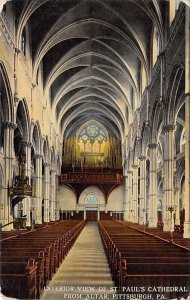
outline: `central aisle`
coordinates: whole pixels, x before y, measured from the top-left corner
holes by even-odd
[[[110,272],[103,247],[97,224],[94,222],[89,222],[85,227],[79,236],[77,240],[55,275],[46,289],[42,297],[43,300],[70,299],[78,299],[76,300],[85,299],[113,299],[113,293],[109,288],[114,286],[111,277]],[[63,291],[66,289],[71,291]]]

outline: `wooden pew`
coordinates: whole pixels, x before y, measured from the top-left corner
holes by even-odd
[[[99,228],[105,250],[115,284],[119,287],[119,290],[122,294],[122,287],[127,286],[143,286],[146,277],[146,286],[152,286],[165,285],[172,286],[171,284],[181,287],[180,286],[184,280],[186,284],[190,278],[190,252],[166,241],[158,239],[153,235],[138,231],[133,228],[128,228],[113,221],[101,221],[99,224]],[[176,292],[177,297],[182,294]],[[180,279],[178,282],[178,275]]]
[[[1,285],[2,293],[7,296],[10,297],[15,297],[15,295],[20,299],[36,299],[37,293],[37,265],[34,259],[30,259],[26,262],[17,262],[19,263],[12,262],[14,263],[8,262],[1,262],[1,271],[0,269]]]
[[[37,271],[36,272],[36,279],[35,284],[36,294],[32,296],[33,300],[37,297],[39,298],[44,287],[53,276],[63,259],[65,257],[75,241],[77,237],[85,225],[85,221],[62,221],[62,222],[43,227],[39,226],[38,229],[31,232],[25,232],[22,234],[13,238],[5,239],[1,242],[1,259],[4,263],[4,268],[2,272],[5,296],[10,296],[8,292],[10,273],[7,273],[16,265],[17,269],[24,264],[31,258],[35,261]],[[20,290],[14,287],[14,297],[20,297]],[[22,267],[23,277],[26,270]],[[20,276],[18,272],[13,276],[15,277]],[[10,266],[8,271],[7,267],[9,264]],[[33,276],[30,272],[29,275]]]

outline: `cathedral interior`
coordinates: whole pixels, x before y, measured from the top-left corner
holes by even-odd
[[[62,261],[66,261],[74,247],[85,256],[78,244],[87,242],[108,261],[111,274],[110,286],[114,283],[121,295],[125,294],[123,287],[140,284],[136,277],[128,274],[141,274],[143,285],[177,286],[177,292],[163,298],[136,298],[141,299],[170,299],[188,294],[179,287],[190,286],[190,129],[190,8],[187,1],[170,0],[4,0],[0,2],[0,223],[2,258],[1,263],[2,291],[5,296],[21,299],[67,299],[53,297],[50,291],[42,292],[44,286],[48,286]],[[139,261],[122,259],[122,250],[118,250],[120,259],[113,255],[112,244],[118,249],[128,236],[125,246],[138,253]],[[137,232],[144,249],[149,245],[149,252],[158,251],[157,258],[144,257],[145,268],[140,269],[141,245],[133,239]],[[118,298],[109,290],[106,298],[83,298],[88,299],[132,299],[128,298]],[[158,271],[151,267],[160,261],[157,282],[150,277]],[[48,247],[55,250],[54,263],[45,251]],[[66,278],[63,285],[77,285]],[[49,263],[49,268],[40,269],[44,258],[45,267]],[[155,243],[151,241],[151,234],[156,239]],[[103,247],[101,251],[96,249],[97,245]],[[167,248],[171,255],[164,255]],[[79,296],[72,299],[84,299]],[[85,238],[84,231],[89,236]],[[146,238],[142,232],[147,232]]]

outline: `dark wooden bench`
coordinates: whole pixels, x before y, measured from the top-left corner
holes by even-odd
[[[190,252],[186,249],[181,248],[174,244],[172,244],[167,240],[158,238],[152,234],[146,234],[146,232],[137,230],[134,228],[125,227],[123,224],[119,224],[113,221],[99,221],[99,228],[105,250],[111,270],[113,279],[120,292],[122,293],[122,287],[129,286],[144,286],[144,282],[146,277],[146,286],[170,286],[175,286],[174,283],[180,287],[179,281],[177,279],[179,275],[180,278],[180,283],[184,282],[186,284],[190,278]],[[178,292],[176,295],[181,296]],[[159,281],[155,281],[157,277]],[[189,287],[189,283],[185,286]]]
[[[1,240],[1,260],[4,264],[4,268],[2,270],[2,274],[5,296],[12,296],[8,292],[10,273],[12,272],[15,278],[19,276],[19,264],[22,268],[22,277],[27,276],[27,271],[23,266],[25,264],[32,258],[35,263],[36,271],[36,279],[35,284],[36,294],[31,297],[35,299],[37,295],[38,299],[44,287],[52,277],[58,267],[74,243],[77,237],[85,225],[85,221],[62,221],[58,223],[43,227],[42,225],[36,230],[29,232],[25,232],[18,236],[18,235],[8,239]],[[13,285],[14,297],[20,298],[20,286],[17,290]],[[11,271],[15,265],[18,271],[15,273]],[[28,299],[25,294],[24,298]],[[8,271],[8,265],[10,266]],[[32,273],[31,278],[32,280]]]
[[[7,296],[10,297],[14,297],[15,299],[15,295],[20,299],[36,299],[37,293],[37,265],[34,259],[30,259],[26,262],[1,262],[1,268],[0,272],[1,272],[0,276],[2,293]]]

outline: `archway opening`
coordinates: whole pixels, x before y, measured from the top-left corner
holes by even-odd
[[[93,193],[89,193],[85,200],[85,208],[86,220],[89,221],[95,221],[99,220],[99,200],[97,195]]]

